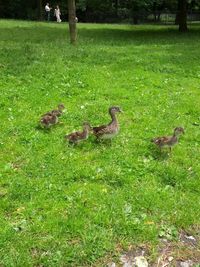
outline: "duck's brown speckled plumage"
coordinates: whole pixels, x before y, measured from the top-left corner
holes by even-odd
[[[63,104],[59,104],[58,107],[59,108],[48,112],[41,116],[40,123],[42,126],[48,128],[58,123],[58,117],[60,117],[62,115],[63,111],[65,108]]]
[[[65,108],[64,104],[59,104],[57,109],[53,110],[50,111],[44,114],[43,116],[48,115],[54,115],[58,117],[60,117],[62,115]]]
[[[119,124],[118,122],[115,114],[118,112],[122,112],[120,108],[118,107],[112,107],[110,108],[109,109],[109,113],[112,119],[110,123],[106,125],[102,125],[97,127],[93,127],[92,130],[93,130],[93,134],[99,139],[111,139],[118,134],[119,130]]]
[[[178,136],[183,133],[184,133],[184,129],[181,127],[176,127],[174,130],[174,134],[172,136],[168,136],[158,137],[152,139],[152,142],[155,144],[161,149],[164,147],[169,147],[169,148],[171,152],[171,147],[178,143]]]
[[[90,124],[86,122],[84,122],[83,125],[83,130],[82,132],[78,131],[72,133],[65,136],[65,140],[66,139],[70,142],[68,143],[74,144],[78,144],[78,143],[87,139],[88,139],[90,128],[91,130]]]
[[[57,124],[58,123],[58,119],[57,116],[53,115],[45,115],[41,118],[40,122],[43,127],[48,128],[53,125]]]

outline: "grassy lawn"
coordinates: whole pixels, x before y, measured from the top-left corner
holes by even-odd
[[[150,260],[156,258],[160,235],[175,242],[181,229],[192,232],[200,226],[200,104],[200,26],[193,26],[188,34],[179,34],[174,26],[131,26],[79,24],[79,43],[77,47],[73,47],[68,44],[67,24],[41,23],[0,20],[0,119],[1,123],[0,142],[0,266],[13,266],[105,266],[108,261],[116,258],[131,246],[147,243],[151,252]],[[108,108],[112,105],[119,105],[125,113],[119,115],[120,133],[110,144],[106,142],[98,144],[92,136],[87,141],[74,148],[67,145],[63,138],[66,133],[81,129],[82,122],[86,120],[95,126],[109,122]],[[183,126],[186,134],[181,137],[179,145],[175,147],[170,156],[166,150],[161,154],[149,140],[158,135],[171,134],[175,126]],[[66,104],[66,112],[60,120],[64,123],[56,126],[50,131],[43,131],[36,128],[41,114],[56,107],[59,102]]]

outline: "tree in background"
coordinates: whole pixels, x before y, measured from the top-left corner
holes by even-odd
[[[177,19],[179,21],[177,21],[179,25],[179,30],[180,32],[184,32],[187,31],[188,28],[187,27],[187,0],[178,0],[178,4]]]
[[[43,11],[42,13],[43,8],[42,4],[42,0],[37,0],[38,2],[38,19],[41,20],[43,19]]]
[[[70,38],[70,42],[74,45],[76,44],[77,38],[77,32],[76,25],[77,21],[76,14],[76,9],[75,0],[68,0],[68,12],[69,24]]]
[[[200,14],[200,0],[76,0],[77,12],[80,21],[85,22],[127,22],[131,21],[136,24],[143,22],[147,22],[151,21],[158,22],[162,22],[162,14],[173,13],[171,14],[176,14],[176,23],[179,27],[180,31],[187,31],[187,19],[195,19],[199,20]],[[48,1],[53,10],[57,4],[60,6],[63,21],[66,21],[69,16],[67,5],[68,4],[66,0],[28,0],[6,0],[4,1],[0,0],[0,17],[3,18],[36,20],[42,20],[44,13],[44,6]],[[52,15],[52,20],[54,19]]]
[[[139,19],[144,20],[148,20],[148,16],[153,14],[153,18],[154,22],[160,22],[161,18],[161,14],[165,12],[170,10],[173,11],[175,7],[177,6],[173,3],[177,1],[175,0],[167,0],[169,1],[163,0],[131,0],[127,1],[127,7],[130,11],[131,16],[133,19],[134,24],[138,24]]]
[[[176,25],[179,25],[179,31],[184,32],[188,30],[187,25],[187,17],[188,11],[191,15],[193,11],[198,11],[200,8],[200,1],[198,0],[193,0],[189,1],[185,0],[178,0],[177,7],[177,12],[175,22]]]

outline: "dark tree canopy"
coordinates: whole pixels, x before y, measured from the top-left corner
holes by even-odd
[[[176,24],[182,25],[179,27],[180,31],[184,31],[187,27],[186,22],[187,18],[192,19],[200,20],[200,0],[102,0],[76,0],[76,11],[80,22],[126,22],[138,24],[144,22],[155,22],[157,23],[162,21],[162,15],[170,13],[176,15]],[[3,18],[26,19],[31,20],[40,20],[44,19],[44,7],[47,1],[51,4],[49,5],[54,8],[57,4],[59,5],[62,13],[62,20],[68,20],[68,0],[9,0],[4,1],[0,0],[0,17]],[[51,19],[54,20],[53,11],[52,13]]]

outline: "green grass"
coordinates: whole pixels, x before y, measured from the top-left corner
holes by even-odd
[[[192,26],[188,33],[180,35],[174,26],[127,26],[79,24],[79,43],[76,48],[69,45],[67,25],[0,20],[0,119],[1,123],[0,144],[0,265],[9,266],[103,266],[104,259],[118,255],[119,247],[126,250],[128,246],[144,243],[149,244],[154,254],[159,240],[159,233],[167,228],[177,232],[181,229],[189,229],[200,224],[200,162],[200,133],[199,129],[200,119],[200,26]],[[88,120],[93,126],[110,121],[106,110],[112,105],[119,105],[125,112],[119,115],[120,133],[111,144],[107,143],[97,144],[92,136],[84,143],[74,148],[67,145],[62,137],[71,131],[80,129],[83,121]],[[164,134],[170,134],[175,126],[183,126],[186,132],[170,156],[165,151],[160,155],[156,148],[150,143],[150,138]],[[65,103],[67,111],[61,119],[63,125],[56,126],[50,132],[38,130],[36,126],[41,114],[57,106],[61,102]]]

